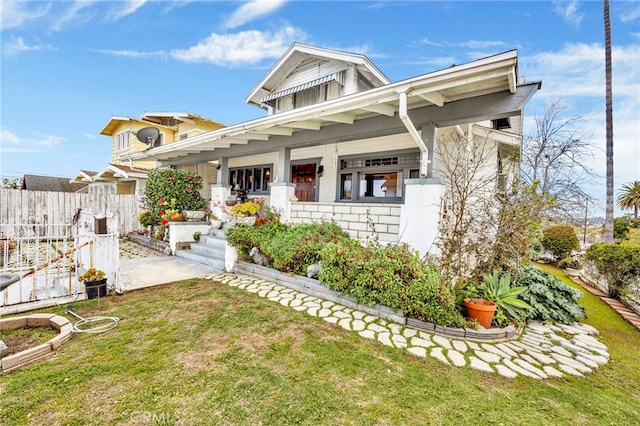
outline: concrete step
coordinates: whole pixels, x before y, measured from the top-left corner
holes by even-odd
[[[176,256],[195,262],[200,263],[219,270],[224,271],[225,268],[224,257],[221,259],[214,258],[206,256],[196,253],[191,250],[176,250]]]
[[[201,243],[190,243],[190,251],[201,256],[224,260],[225,254],[225,246],[215,246],[207,244]]]
[[[205,245],[223,250],[225,246],[226,242],[226,238],[221,237],[217,235],[214,236],[210,235],[202,235],[199,242],[197,244]]]

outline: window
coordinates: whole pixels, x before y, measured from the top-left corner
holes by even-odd
[[[237,186],[242,189],[248,189],[250,193],[269,193],[269,185],[271,182],[271,175],[272,165],[262,165],[260,166],[238,168],[233,168],[229,170],[229,185],[233,188]]]
[[[127,150],[130,148],[130,133],[129,131],[125,131],[116,135],[116,152]]]
[[[404,182],[405,177],[414,178],[419,177],[419,162],[420,156],[418,152],[408,152],[404,151],[365,156],[351,156],[341,158],[339,162],[340,166],[338,189],[338,199],[342,201],[365,202],[402,202]]]

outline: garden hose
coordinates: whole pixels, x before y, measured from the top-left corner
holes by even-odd
[[[68,305],[66,311],[66,313],[74,316],[80,320],[73,325],[72,331],[76,333],[100,333],[108,331],[116,327],[119,322],[119,318],[115,317],[99,316],[84,318],[76,313],[72,305]]]

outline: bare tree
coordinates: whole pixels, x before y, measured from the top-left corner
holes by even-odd
[[[558,216],[573,217],[578,213],[584,211],[585,201],[592,202],[596,201],[584,191],[583,184],[593,179],[594,173],[588,166],[589,160],[593,158],[592,134],[585,130],[584,116],[571,116],[567,114],[568,106],[561,104],[561,100],[556,100],[545,108],[544,114],[540,117],[534,116],[535,127],[530,135],[525,138],[522,150],[521,175],[523,182],[530,185],[534,182],[539,181],[538,189],[541,193],[548,194],[556,198],[555,206],[552,211],[546,212],[551,216]]]
[[[550,199],[536,190],[537,182],[532,186],[520,185],[517,175],[518,152],[509,147],[499,145],[489,133],[487,139],[462,132],[440,136],[437,146],[437,173],[445,182],[447,189],[443,204],[443,214],[438,242],[439,258],[443,272],[449,279],[464,277],[481,277],[497,267],[515,271],[522,260],[530,254],[531,245],[540,233],[539,223],[542,219],[542,212],[550,206]]]
[[[613,122],[612,99],[612,71],[611,48],[611,30],[609,10],[609,0],[604,0],[603,6],[605,39],[605,63],[606,85],[605,105],[606,109],[606,201],[604,242],[610,244],[614,242],[614,174],[613,149]]]

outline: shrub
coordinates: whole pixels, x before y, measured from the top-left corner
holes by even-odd
[[[535,320],[547,322],[558,322],[566,324],[572,324],[577,321],[584,319],[586,315],[584,310],[577,301],[583,296],[580,291],[572,288],[563,283],[556,277],[539,268],[532,265],[527,265],[522,268],[515,282],[518,286],[524,286],[528,287],[528,291],[519,296],[532,307],[529,313],[529,318]]]
[[[544,248],[552,252],[556,259],[562,259],[567,257],[572,252],[570,251],[579,249],[579,241],[573,228],[569,225],[556,225],[548,227],[544,231],[544,235],[542,241]]]
[[[630,291],[629,284],[640,277],[640,246],[626,246],[611,244],[593,244],[587,251],[587,259],[593,263],[598,271],[606,280],[608,284],[609,296],[618,299],[623,295]]]
[[[321,252],[322,266],[319,279],[335,291],[353,298],[356,302],[369,305],[382,304],[392,308],[401,310],[406,314],[417,319],[449,326],[459,327],[465,325],[465,320],[457,310],[455,296],[435,267],[421,261],[418,255],[405,244],[392,244],[386,245],[371,243],[363,246],[358,242],[353,240],[326,246]]]
[[[558,268],[563,269],[571,268],[572,269],[582,269],[583,265],[583,263],[581,257],[577,256],[572,256],[574,257],[568,257],[563,259],[558,262]]]
[[[320,252],[325,245],[329,243],[349,240],[349,235],[334,223],[328,222],[303,224],[288,226],[275,223],[257,227],[240,227],[230,228],[226,233],[229,243],[236,247],[243,255],[247,256],[252,247],[257,247],[267,256],[273,260],[273,267],[278,270],[301,275],[306,275],[306,270],[309,265],[316,263],[320,260]]]
[[[614,238],[618,240],[627,239],[630,229],[640,229],[640,218],[633,218],[626,215],[624,216],[614,218]]]
[[[161,216],[167,210],[174,210],[178,211],[187,210],[204,210],[207,201],[201,196],[200,191],[202,188],[202,177],[190,171],[175,169],[154,169],[149,172],[145,192],[146,208],[155,216]]]

